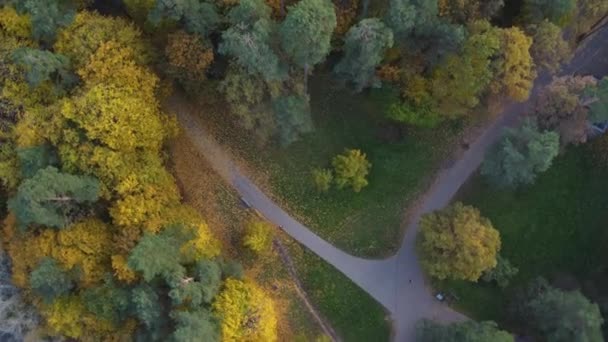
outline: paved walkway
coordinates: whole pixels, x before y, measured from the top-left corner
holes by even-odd
[[[519,114],[525,113],[530,103],[514,104],[506,108],[503,112],[450,168],[441,171],[419,206],[412,214],[400,249],[395,256],[382,260],[368,260],[352,256],[343,252],[319,237],[284,211],[267,196],[233,164],[223,149],[190,114],[192,111],[184,107],[184,101],[175,98],[170,105],[177,115],[186,133],[195,145],[205,156],[216,171],[232,184],[242,197],[269,220],[284,229],[288,234],[346,275],[383,305],[391,314],[394,321],[394,341],[414,341],[414,328],[417,321],[422,318],[429,318],[444,322],[460,320],[467,318],[435,300],[419,266],[414,247],[419,218],[423,214],[446,206],[461,186],[479,166],[488,147],[499,139],[504,128],[516,124]],[[585,45],[565,70],[570,73],[579,71],[582,67],[592,64],[598,53],[603,45],[608,39],[608,29],[603,29]],[[531,98],[536,94],[538,89],[549,81],[549,77],[543,76],[537,79]]]

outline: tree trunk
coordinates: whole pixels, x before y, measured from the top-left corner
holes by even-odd
[[[308,93],[308,70],[309,68],[307,63],[305,63],[304,68],[304,91],[307,95]]]

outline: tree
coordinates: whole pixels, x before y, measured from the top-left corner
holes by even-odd
[[[347,150],[341,155],[337,155],[332,161],[332,166],[334,167],[335,177],[335,181],[339,189],[341,189],[347,186],[351,186],[355,192],[360,192],[361,189],[368,185],[368,182],[366,178],[372,166],[367,159],[366,155],[359,150],[353,149]]]
[[[76,70],[88,63],[90,58],[100,47],[104,43],[112,41],[117,45],[123,48],[128,48],[132,50],[135,62],[140,65],[144,65],[149,61],[150,55],[147,47],[143,40],[141,31],[130,22],[122,18],[117,17],[103,16],[94,12],[81,11],[76,16],[72,24],[59,32],[57,39],[54,45],[54,52],[68,57]]]
[[[55,167],[49,167],[37,172],[33,177],[22,182],[15,197],[9,200],[9,208],[16,216],[21,227],[26,227],[33,223],[58,228],[62,228],[69,224],[73,218],[69,214],[78,209],[78,205],[95,202],[99,195],[99,182],[91,177],[60,173]]]
[[[507,287],[510,281],[519,271],[519,269],[511,264],[508,259],[504,258],[499,255],[497,258],[497,265],[493,268],[489,270],[484,273],[482,279],[486,282],[490,282],[495,281],[501,289]]]
[[[298,140],[302,134],[311,132],[313,128],[308,96],[289,95],[282,96],[274,100],[273,105],[274,112],[279,134],[279,140],[282,146],[286,146]]]
[[[583,34],[589,32],[593,25],[597,24],[600,19],[608,13],[608,2],[601,0],[586,0],[582,1],[577,1],[578,11],[575,24],[578,28],[576,30],[578,34]]]
[[[585,97],[583,100],[584,104],[589,108],[588,116],[590,121],[594,123],[600,122],[604,122],[608,121],[608,77],[604,77],[603,79],[598,82],[596,86],[588,88],[584,93]]]
[[[501,246],[499,233],[487,218],[481,216],[479,210],[471,206],[466,206],[458,202],[446,208],[423,216],[420,222],[420,232],[417,239],[417,250],[420,256],[422,266],[427,273],[433,277],[440,279],[459,279],[473,281],[477,281],[483,272],[493,268],[497,263],[496,259]]]
[[[220,341],[219,334],[219,324],[217,319],[205,308],[200,308],[190,311],[174,311],[170,314],[176,325],[172,336],[174,341],[179,342],[187,342],[197,340],[201,340],[213,342]]]
[[[42,260],[30,275],[30,286],[35,293],[48,303],[52,301],[57,297],[69,293],[73,287],[72,276],[70,275],[58,265],[57,261],[48,257]]]
[[[470,28],[470,35],[464,45],[461,53],[449,55],[432,73],[429,85],[430,97],[434,103],[435,110],[447,117],[453,117],[463,115],[469,110],[478,105],[480,96],[490,83],[492,79],[491,59],[496,53],[500,46],[500,36],[498,31],[485,21],[480,21],[472,24]]]
[[[12,59],[16,64],[21,66],[25,71],[25,77],[30,87],[34,88],[39,86],[44,82],[51,81],[61,89],[65,90],[76,84],[77,80],[70,70],[70,63],[67,57],[47,51],[29,48],[21,48],[14,51],[12,55]]]
[[[194,33],[205,36],[211,32],[221,21],[214,4],[207,1],[191,0],[156,0],[156,5],[149,13],[148,18],[153,25],[158,25],[162,19],[167,19],[181,23],[189,33]]]
[[[533,40],[517,27],[510,27],[512,28],[501,29],[501,48],[497,51],[498,55],[494,57],[494,61],[492,67],[494,70],[494,80],[490,86],[496,94],[505,94],[515,100],[521,102],[525,101],[529,96],[536,75],[533,62],[529,52]]]
[[[495,342],[515,342],[514,337],[506,331],[500,330],[495,322],[489,321],[480,322],[470,321],[459,323],[454,323],[447,325],[441,325],[425,319],[418,323],[416,327],[416,341],[421,342],[486,342],[490,341]]]
[[[489,20],[500,11],[500,10],[504,5],[504,0],[491,0],[487,1],[473,0],[438,0],[439,16],[448,16],[454,21],[461,23],[467,23],[476,20],[485,19]]]
[[[281,25],[279,32],[283,49],[296,65],[304,69],[307,74],[308,68],[324,60],[330,49],[331,45],[331,37],[336,25],[336,18],[333,5],[329,0],[303,0],[289,8],[287,16]]]
[[[252,251],[257,254],[261,254],[269,252],[272,247],[273,237],[273,227],[267,222],[259,220],[251,220],[246,224],[245,231],[246,229],[245,235],[243,239],[243,245],[248,248]]]
[[[550,84],[543,88],[536,100],[535,107],[535,114],[539,127],[544,130],[559,132],[561,145],[565,146],[571,143],[576,144],[585,142],[587,138],[587,110],[582,104],[582,97],[585,90],[589,87],[593,87],[598,81],[592,76],[564,76],[560,77],[555,77]]]
[[[390,0],[390,5],[389,9],[386,13],[384,20],[389,28],[391,28],[398,41],[408,36],[416,25],[418,20],[421,20],[418,18],[417,8],[411,0]]]
[[[168,64],[168,68],[167,73],[181,82],[186,85],[199,82],[206,79],[205,74],[206,71],[213,61],[214,57],[212,48],[208,42],[202,40],[199,35],[189,34],[181,30],[168,35],[168,41],[164,51]]]
[[[224,94],[228,103],[231,113],[236,116],[239,124],[244,128],[252,132],[260,143],[266,143],[276,132],[276,124],[273,111],[269,103],[270,98],[267,87],[263,79],[256,75],[250,75],[244,69],[231,65],[224,79],[220,83],[220,89]]]
[[[243,22],[237,23],[222,33],[222,41],[218,51],[222,54],[228,55],[235,59],[238,64],[251,75],[260,75],[267,81],[280,80],[285,77],[285,72],[279,63],[279,59],[271,46],[271,38],[273,25],[268,18],[263,18],[252,24],[247,24]],[[236,10],[248,2],[242,2],[242,4],[232,10]]]
[[[224,282],[224,288],[219,294],[213,304],[213,308],[216,314],[221,320],[221,341],[243,341],[247,340],[270,341],[277,341],[277,319],[272,300],[258,287],[253,283],[249,281],[242,281],[230,278]]]
[[[601,327],[603,323],[603,319],[597,304],[593,304],[578,291],[565,292],[554,288],[549,288],[528,304],[538,328],[548,341],[561,342],[581,342],[585,341],[592,342],[599,342],[603,341],[602,332]]]
[[[86,289],[81,293],[86,309],[100,319],[110,322],[115,325],[118,325],[128,317],[130,306],[130,298],[131,294],[129,290],[116,285],[111,277],[107,278],[104,284],[94,287]]]
[[[44,42],[48,44],[52,44],[59,29],[68,26],[74,20],[75,10],[71,1],[61,0],[26,0],[17,4],[17,9],[25,12],[29,14],[31,18],[32,28],[32,35],[34,39]]]
[[[559,26],[563,26],[571,20],[576,8],[576,0],[524,0],[523,13],[524,20],[528,23],[537,23],[547,19],[551,22]]]
[[[388,28],[378,19],[364,19],[348,31],[345,39],[344,56],[334,69],[334,72],[341,78],[354,83],[356,90],[360,91],[364,88],[369,86],[378,87],[380,82],[376,75],[376,68],[380,63],[384,57],[385,51],[393,45],[393,36],[392,31]]]
[[[550,131],[540,132],[535,121],[527,119],[519,129],[507,128],[502,139],[488,154],[481,167],[481,174],[487,177],[493,183],[499,186],[516,186],[524,184],[532,184],[535,180],[537,175],[547,170],[551,165],[552,161],[557,155],[559,151],[559,134]]]
[[[530,52],[536,65],[543,69],[553,73],[559,70],[560,66],[571,58],[572,53],[568,44],[563,37],[561,28],[547,20],[544,20],[538,24],[532,25],[528,29],[533,32],[533,43],[530,48]]]
[[[149,329],[155,326],[157,321],[161,318],[163,311],[160,301],[160,299],[154,288],[152,288],[148,283],[144,283],[132,289],[131,296],[131,301],[134,308],[135,314],[139,320],[145,324]]]
[[[31,178],[40,170],[50,166],[56,166],[58,163],[57,156],[50,146],[46,145],[37,146],[26,148],[21,148],[16,151],[18,158],[22,177],[27,178]]]
[[[145,234],[131,252],[128,259],[128,264],[132,269],[142,273],[143,279],[148,282],[160,275],[166,279],[175,275],[182,276],[185,274],[185,269],[180,263],[180,253],[175,253],[188,239],[179,227],[169,227],[157,235],[149,234]]]
[[[328,191],[330,187],[333,180],[333,174],[331,170],[327,169],[320,169],[316,168],[312,170],[312,179],[316,189],[318,192],[323,193]]]

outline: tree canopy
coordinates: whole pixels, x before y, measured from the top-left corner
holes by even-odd
[[[499,233],[487,218],[481,216],[480,212],[475,208],[458,202],[442,210],[424,215],[420,222],[420,230],[417,240],[417,249],[420,254],[420,261],[424,270],[433,277],[440,279],[459,279],[473,281],[477,281],[484,271],[490,270],[496,266],[498,253],[501,245]]]
[[[506,129],[502,140],[492,149],[487,154],[481,168],[481,174],[487,177],[490,181],[499,186],[515,186],[533,183],[538,175],[548,169],[559,151],[559,134],[550,131],[540,132],[535,121],[527,119],[519,129],[510,128]]]

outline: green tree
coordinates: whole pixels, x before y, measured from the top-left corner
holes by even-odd
[[[511,264],[507,258],[503,258],[500,254],[497,258],[497,265],[493,268],[485,272],[484,273],[482,279],[486,282],[490,282],[495,281],[501,289],[507,287],[510,281],[519,271],[519,269]]]
[[[440,279],[459,279],[473,281],[477,281],[483,272],[493,268],[497,263],[496,259],[501,246],[499,233],[487,218],[481,216],[479,210],[471,206],[466,206],[458,202],[444,209],[424,215],[420,221],[420,230],[417,240],[417,250],[420,256],[422,268],[431,276]]]
[[[48,167],[39,171],[32,177],[22,182],[15,197],[9,200],[8,207],[16,216],[20,226],[24,228],[33,223],[58,228],[62,228],[72,222],[74,214],[80,204],[93,203],[99,198],[99,182],[91,177],[60,173],[55,167]]]
[[[29,48],[19,48],[13,52],[12,57],[13,61],[24,69],[25,73],[25,78],[31,88],[39,87],[43,82],[51,81],[61,89],[67,89],[76,84],[77,80],[76,76],[70,71],[70,62],[68,58],[62,55],[53,53],[48,51]]]
[[[131,251],[128,260],[128,265],[134,270],[142,273],[144,280],[149,282],[158,276],[168,279],[175,277],[182,277],[185,273],[185,269],[180,263],[181,257],[180,253],[177,253],[185,242],[189,240],[177,226],[166,227],[160,234],[145,234]]]
[[[246,224],[245,231],[245,235],[243,239],[243,245],[255,253],[262,254],[270,251],[272,247],[273,237],[274,233],[273,228],[271,224],[265,221],[259,220],[251,220]]]
[[[130,291],[115,284],[111,277],[106,280],[104,284],[91,288],[86,289],[82,292],[82,296],[85,306],[89,312],[93,313],[97,317],[112,323],[117,326],[120,325],[123,320],[127,318],[130,307]]]
[[[267,81],[280,80],[285,77],[285,73],[279,63],[279,59],[276,53],[272,50],[271,43],[273,25],[268,18],[263,18],[250,25],[241,22],[234,25],[222,33],[222,42],[219,47],[219,53],[228,55],[235,59],[239,65],[243,67],[249,74],[260,75]],[[237,9],[242,5],[235,7],[233,11]]]
[[[142,322],[149,328],[155,327],[157,321],[162,317],[163,309],[158,294],[148,283],[144,283],[132,289],[131,296],[131,300],[135,315]]]
[[[219,328],[219,323],[216,317],[210,313],[206,308],[198,308],[191,311],[179,311],[177,310],[170,313],[175,323],[175,328],[172,337],[175,342],[185,342],[196,341],[198,340],[211,342],[220,341]]]
[[[34,292],[46,302],[50,302],[57,297],[69,293],[73,287],[73,280],[71,275],[61,268],[56,260],[46,256],[30,274],[30,286]]]
[[[407,37],[408,37],[420,18],[418,18],[417,7],[414,5],[412,0],[390,0],[389,6],[389,10],[386,11],[386,15],[384,19],[388,27],[390,27],[398,41]]]
[[[360,192],[360,190],[369,184],[366,178],[370,171],[372,165],[367,159],[366,155],[359,150],[355,149],[347,149],[343,154],[335,156],[332,161],[332,165],[334,168],[336,185],[341,189],[347,186],[352,187],[355,192]]]
[[[57,32],[60,28],[68,26],[74,20],[75,14],[75,8],[73,4],[70,0],[24,0],[16,3],[16,8],[22,12],[28,13],[31,17],[32,29],[32,35],[34,39],[44,42],[48,44],[52,44],[56,36]]]
[[[491,68],[491,58],[496,54],[500,47],[500,35],[498,30],[493,27],[486,21],[478,21],[470,25],[470,34],[460,53],[450,55],[433,71],[430,81],[430,89],[431,97],[435,103],[435,110],[449,117],[461,116],[479,104],[479,96],[487,89],[494,75]]]
[[[549,288],[529,303],[529,307],[535,320],[534,320],[537,327],[547,340],[553,342],[599,342],[603,341],[601,327],[603,323],[603,319],[597,304],[593,304],[578,291],[573,291],[567,292],[552,288]]]
[[[512,128],[507,128],[502,139],[488,154],[481,167],[481,174],[487,177],[493,183],[499,186],[516,186],[524,184],[532,184],[535,180],[537,175],[547,170],[551,165],[552,161],[557,155],[559,151],[559,136],[556,132],[540,132],[535,121],[527,119],[521,127],[516,129]]]
[[[311,67],[324,60],[331,47],[331,37],[336,25],[336,17],[333,5],[329,0],[303,0],[290,7],[288,13],[279,30],[282,47],[296,65],[305,69],[305,74],[310,66]]]
[[[21,176],[25,178],[31,178],[40,170],[50,166],[54,166],[58,163],[58,159],[54,150],[48,145],[42,145],[25,148],[16,149],[20,167]]]
[[[331,170],[327,169],[322,169],[314,168],[311,173],[313,182],[317,191],[321,193],[327,192],[330,188],[331,184],[333,180],[333,174]]]
[[[302,134],[311,132],[313,128],[308,96],[289,95],[282,96],[274,100],[273,105],[275,116],[279,134],[279,139],[282,146],[286,146],[298,140]]]
[[[591,122],[603,122],[608,121],[608,77],[604,77],[603,79],[598,82],[596,86],[589,87],[585,92],[584,97],[582,101],[589,109],[588,117]]]
[[[419,342],[508,342],[515,342],[514,337],[506,331],[500,330],[495,322],[489,321],[480,322],[470,321],[459,323],[454,323],[447,325],[438,324],[429,320],[423,320],[416,325],[416,341]]]
[[[196,33],[205,36],[213,30],[220,22],[220,18],[217,12],[216,7],[213,3],[207,1],[193,0],[156,0],[156,6],[149,12],[148,19],[154,25],[159,25],[163,19],[168,19],[182,24],[189,33]]]
[[[576,9],[576,0],[524,0],[523,11],[524,20],[528,23],[538,23],[546,19],[559,26],[564,26],[571,20]]]
[[[231,113],[236,116],[240,125],[244,128],[252,132],[259,142],[266,143],[276,132],[276,123],[273,111],[270,104],[270,96],[267,85],[261,77],[257,75],[251,75],[242,68],[231,65],[228,70],[225,77],[220,83],[219,89],[224,95],[228,103]]]
[[[341,78],[354,83],[356,90],[360,91],[367,86],[380,87],[380,81],[376,75],[376,68],[380,63],[384,57],[386,49],[391,48],[393,44],[393,35],[391,30],[385,26],[383,22],[378,19],[373,18],[363,20],[349,30],[346,35],[344,49],[344,56],[334,69],[334,72]]]
[[[536,65],[540,68],[553,73],[559,70],[560,66],[571,58],[572,53],[568,44],[563,37],[561,28],[547,20],[544,20],[538,24],[531,25],[529,29],[533,34],[533,43],[530,49],[530,53],[532,56]]]

